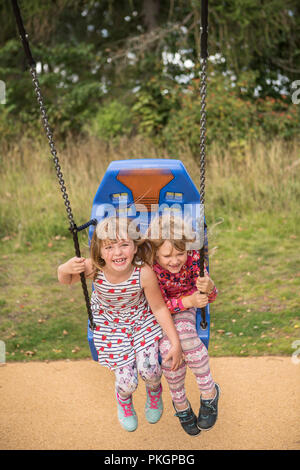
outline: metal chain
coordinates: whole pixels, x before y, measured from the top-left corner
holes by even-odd
[[[34,87],[41,113],[42,121],[48,140],[59,183],[70,224],[70,230],[73,235],[73,240],[77,257],[81,256],[78,240],[77,231],[77,227],[74,220],[68,195],[66,189],[58,157],[49,123],[45,106],[44,107],[43,99],[37,76],[35,65],[31,65],[30,70]],[[93,316],[91,310],[90,300],[85,278],[84,273],[80,273],[81,282],[89,319],[89,325],[92,330],[95,329],[95,324],[93,320]]]
[[[206,73],[207,63],[207,59],[201,59],[201,82],[200,86],[201,106],[200,131],[200,192],[201,204],[204,205],[205,201],[205,177],[206,143],[206,107],[207,85],[207,77]]]
[[[205,251],[204,242],[205,242],[204,235],[204,214],[205,192],[205,175],[206,153],[206,107],[207,85],[207,77],[206,73],[207,63],[207,58],[201,58],[201,75],[200,90],[201,106],[200,129],[200,212],[201,222],[203,229],[203,234],[202,247],[200,251],[200,276],[203,277],[204,275],[204,249]],[[207,325],[205,308],[201,308],[201,320],[200,325],[202,329],[206,329]]]
[[[207,85],[206,66],[207,68],[207,59],[203,58],[201,61],[201,75],[200,90],[201,106],[200,129],[200,213],[201,229],[201,233],[203,233],[203,246],[204,244],[204,219],[205,189],[205,176],[206,154],[206,107]],[[201,271],[200,276],[204,275],[203,272],[203,263],[201,257]]]
[[[44,107],[43,99],[37,75],[35,62],[32,56],[28,40],[28,36],[24,28],[22,19],[17,0],[12,0],[12,4],[20,36],[29,65],[33,83],[42,118],[42,122],[47,136],[56,171],[68,217],[70,224],[69,228],[72,233],[76,256],[80,257],[80,251],[77,232],[78,232],[73,216],[61,169],[57,155],[53,138],[53,135],[49,123],[45,106]],[[90,326],[91,330],[95,328],[95,325],[93,321],[93,317],[84,273],[80,273],[81,282],[86,303]]]
[[[70,223],[70,230],[73,231],[76,227],[73,216],[69,200],[64,181],[63,176],[57,155],[52,132],[49,123],[45,106],[44,107],[43,99],[39,83],[35,66],[31,66],[30,71],[32,78],[37,99],[40,109],[42,117],[42,121],[49,143],[50,149],[53,159],[59,183],[67,213],[68,218]]]

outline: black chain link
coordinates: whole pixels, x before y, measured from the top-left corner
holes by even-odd
[[[75,227],[75,225],[70,203],[68,195],[66,190],[65,183],[59,162],[53,138],[53,134],[50,127],[45,106],[44,107],[43,99],[39,83],[35,66],[31,66],[30,71],[34,87],[41,114],[42,120],[43,125],[49,142],[50,150],[52,155],[55,168],[59,183],[67,213],[68,218],[70,223],[70,230],[73,231]]]
[[[206,152],[206,107],[207,85],[207,77],[206,73],[207,63],[207,59],[201,59],[201,81],[200,85],[201,107],[200,130],[200,197],[201,203],[204,207],[205,201],[205,174]]]
[[[55,146],[52,132],[49,123],[38,79],[35,65],[31,65],[30,70],[34,87],[42,118],[42,122],[49,142],[50,150],[52,155],[55,168],[66,210],[70,225],[69,229],[72,233],[76,256],[81,257],[77,233],[78,230],[74,220],[68,195],[66,190],[65,183],[61,169]],[[80,273],[80,277],[88,315],[90,328],[94,330],[95,326],[91,310],[90,299],[85,278],[84,273]]]
[[[204,277],[204,256],[205,252],[204,241],[204,219],[205,189],[205,175],[206,153],[206,107],[207,85],[207,76],[206,72],[207,66],[207,57],[201,59],[201,76],[200,87],[201,107],[200,130],[200,208],[201,234],[203,234],[202,245],[200,252],[200,277]],[[200,325],[202,329],[206,329],[207,325],[206,316],[206,312],[205,308],[201,308],[201,320]]]

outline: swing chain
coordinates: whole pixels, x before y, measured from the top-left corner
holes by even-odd
[[[32,78],[37,99],[42,117],[42,121],[49,143],[50,149],[53,159],[59,183],[67,213],[68,218],[70,223],[70,231],[72,232],[76,229],[68,195],[66,189],[64,180],[56,150],[53,138],[53,134],[50,127],[45,106],[44,105],[43,99],[37,75],[36,69],[34,65],[30,66],[30,71]]]
[[[201,60],[201,82],[200,86],[201,106],[200,131],[200,201],[203,207],[204,206],[205,200],[205,171],[206,137],[206,107],[207,85],[206,83],[207,79],[206,71],[207,65],[207,58]]]
[[[204,250],[205,252],[204,244],[205,240],[204,239],[204,214],[205,192],[205,174],[206,152],[206,107],[207,85],[207,76],[206,72],[207,64],[207,58],[205,57],[201,59],[201,80],[200,87],[201,107],[200,130],[200,211],[201,221],[203,221],[203,242],[202,247],[200,251],[200,276],[203,277],[204,275]],[[206,313],[205,308],[201,308],[201,320],[200,324],[201,328],[205,330],[207,328]]]
[[[59,183],[70,224],[69,230],[70,230],[73,236],[73,240],[77,257],[81,256],[77,233],[78,233],[78,229],[74,221],[70,203],[62,173],[53,138],[53,134],[50,127],[45,106],[44,105],[43,99],[36,71],[35,65],[30,65],[30,71],[37,99],[42,117],[42,121],[48,140]],[[94,330],[95,326],[91,309],[88,291],[85,278],[84,273],[80,273],[82,287],[87,309],[90,329]]]

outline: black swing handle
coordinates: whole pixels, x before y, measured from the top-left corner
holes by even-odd
[[[84,224],[80,226],[75,228],[77,232],[81,231],[87,228],[91,225],[92,225],[96,226],[98,222],[97,219],[91,219],[91,220]]]
[[[74,224],[75,225],[69,228],[72,234],[76,256],[80,258],[81,255],[78,238],[78,232],[83,230],[87,228],[91,225],[97,225],[98,222],[97,219],[91,219],[91,220],[82,225],[78,227]],[[80,273],[82,288],[87,308],[90,330],[94,330],[96,325],[95,324],[93,318],[90,305],[90,299],[85,278],[84,273]]]
[[[76,256],[80,258],[81,256],[80,248],[78,238],[78,232],[85,229],[91,225],[97,225],[97,219],[91,219],[90,221],[78,227],[75,224],[69,228],[72,234]],[[90,305],[90,299],[88,290],[84,273],[80,273],[80,277],[84,296],[86,304],[89,321],[90,330],[94,330],[96,325],[95,325]]]
[[[34,66],[37,64],[36,63],[33,58],[31,52],[27,38],[28,38],[28,35],[25,30],[17,1],[18,0],[10,0],[12,1],[12,5],[18,28],[19,32],[23,45],[25,53],[27,57],[28,62],[30,66]]]
[[[201,5],[201,58],[205,60],[208,56],[208,0],[202,0]]]

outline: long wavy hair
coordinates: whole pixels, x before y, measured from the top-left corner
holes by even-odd
[[[134,220],[124,216],[121,217],[115,216],[105,218],[97,224],[92,237],[90,245],[90,254],[92,262],[94,274],[94,281],[98,273],[105,266],[105,262],[101,256],[101,249],[106,245],[112,243],[116,243],[122,240],[131,239],[137,249],[132,261],[132,265],[142,267],[145,263],[150,265],[152,258],[152,249],[151,245],[145,237],[143,237]]]
[[[195,241],[195,233],[191,232],[192,225],[190,220],[171,214],[156,216],[149,226],[145,236],[147,240],[151,245],[151,264],[155,263],[155,258],[158,250],[163,244],[167,239],[175,249],[181,252],[187,251],[187,244],[191,243]]]

